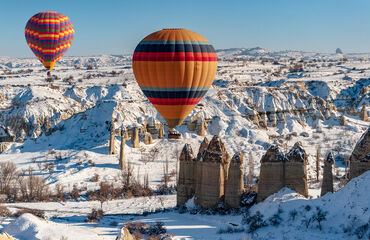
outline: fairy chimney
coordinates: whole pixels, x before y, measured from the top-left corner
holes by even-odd
[[[308,197],[307,172],[307,167],[306,169],[307,161],[308,156],[305,151],[302,147],[302,143],[297,141],[291,149],[286,155],[287,160],[284,165],[284,186],[296,191],[297,192],[306,197]]]
[[[366,121],[368,121],[368,116],[365,102],[364,101],[360,115],[361,120]]]
[[[144,144],[148,145],[153,143],[152,136],[148,131],[146,134],[145,132],[144,140]]]
[[[282,153],[277,145],[272,145],[266,152],[264,156],[263,156],[261,160],[260,175],[259,179],[258,186],[257,202],[263,201],[266,198],[272,194],[277,192],[284,187],[284,180],[285,176],[284,175],[284,164],[286,159],[283,153]]]
[[[160,125],[158,136],[159,139],[163,138],[165,134],[164,129],[164,127],[162,123]]]
[[[204,136],[206,134],[205,127],[205,122],[203,118],[201,118],[198,122],[197,120],[196,128],[197,134],[200,136]]]
[[[115,146],[114,142],[115,138],[115,126],[113,120],[110,126],[110,134],[109,149],[109,154],[113,154],[117,153],[115,151]]]
[[[341,115],[340,118],[340,125],[343,126],[347,124],[346,117],[343,115]]]
[[[198,152],[197,159],[200,160],[200,158],[202,155],[202,154],[207,148],[209,144],[209,140],[205,137],[200,146]]]
[[[325,161],[324,162],[324,166],[323,179],[321,191],[321,196],[325,195],[328,192],[333,192],[333,181],[332,166],[335,160],[334,161],[334,156],[332,152],[329,152]]]
[[[203,153],[201,158],[197,164],[198,168],[200,165],[200,172],[197,176],[197,181],[199,184],[196,190],[196,194],[195,203],[200,206],[204,208],[210,208],[215,207],[219,204],[220,200],[224,194],[224,187],[225,179],[227,179],[227,174],[228,166],[230,162],[230,157],[225,148],[223,143],[219,137],[216,134],[212,139],[207,148]]]
[[[369,170],[370,170],[370,127],[369,127],[366,132],[365,132],[357,143],[350,157],[350,165],[349,178],[351,179],[356,177],[360,175]]]
[[[196,170],[194,158],[194,154],[190,144],[185,144],[185,145],[180,155],[179,162],[180,160],[179,177],[177,187],[177,204],[178,206],[183,205],[191,198],[192,198],[195,192],[196,183],[195,174],[194,174]]]
[[[243,175],[243,155],[241,152],[237,152],[233,157],[231,160],[228,171],[228,176],[227,180],[225,184],[225,203],[229,206],[233,208],[235,208],[239,207],[242,193],[243,193],[244,186]]]
[[[133,132],[131,138],[131,143],[133,147],[134,148],[138,148],[140,147],[139,140],[139,136],[138,129],[136,126],[133,130]]]

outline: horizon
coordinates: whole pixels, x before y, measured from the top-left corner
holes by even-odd
[[[125,2],[113,0],[108,3],[84,0],[76,2],[65,0],[63,4],[42,0],[35,2],[20,0],[16,2],[4,2],[0,11],[0,29],[3,33],[0,39],[0,56],[24,58],[35,57],[27,45],[24,36],[24,28],[29,18],[39,12],[48,10],[62,13],[70,18],[76,30],[75,38],[66,56],[123,55],[132,54],[139,41],[149,34],[163,28],[174,27],[183,27],[200,34],[207,38],[216,49],[243,48],[250,46],[257,46],[277,52],[284,50],[321,53],[334,53],[336,48],[340,48],[344,53],[370,53],[370,47],[368,43],[370,32],[365,30],[370,28],[370,16],[366,13],[370,6],[370,1],[360,0],[354,3],[343,0],[330,0],[323,2],[317,0],[311,1],[306,0],[298,2],[286,0],[277,2],[270,0],[262,2],[256,2],[235,0],[230,2],[214,1],[208,1],[196,2],[192,0],[185,2],[174,2],[170,0],[162,0],[160,4],[148,1],[130,2]]]

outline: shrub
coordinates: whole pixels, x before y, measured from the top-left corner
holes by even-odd
[[[322,210],[321,208],[317,207],[316,206],[316,211],[312,216],[312,220],[317,222],[320,230],[321,232],[322,228],[321,222],[326,220],[326,216],[328,212]]]
[[[269,223],[270,221],[271,225],[276,226],[280,225],[280,224],[282,220],[281,216],[279,215],[282,213],[282,209],[279,208],[277,212],[274,215],[269,218]]]
[[[243,222],[249,225],[248,232],[248,233],[252,233],[259,229],[260,228],[267,226],[267,224],[263,219],[264,216],[258,211],[257,211],[255,215],[247,217],[246,219],[243,219]]]
[[[85,220],[87,222],[95,222],[99,221],[103,218],[104,214],[102,210],[101,209],[97,210],[94,207],[91,212],[87,217]]]
[[[3,217],[10,217],[11,215],[11,213],[7,207],[0,205],[0,216]]]
[[[289,212],[290,217],[292,220],[293,221],[294,221],[298,213],[296,209],[294,209]]]
[[[79,190],[75,184],[74,186],[71,193],[69,195],[71,199],[76,200],[80,198]]]
[[[234,227],[230,226],[226,226],[228,227],[223,227],[218,229],[217,234],[226,234],[237,233],[244,232],[244,228],[240,227],[232,226]]]
[[[45,214],[44,211],[36,209],[23,208],[19,210],[12,216],[17,217],[18,217],[26,213],[29,213],[34,215],[40,218],[45,218]]]
[[[99,174],[95,173],[91,179],[91,182],[98,182],[100,178]]]

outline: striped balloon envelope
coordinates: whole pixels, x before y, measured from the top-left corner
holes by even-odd
[[[40,12],[29,19],[25,28],[25,36],[27,43],[33,52],[47,69],[52,70],[58,60],[64,55],[71,45],[75,33],[74,28],[69,18],[61,13],[48,11],[46,12]]]
[[[201,35],[186,29],[164,29],[153,33],[144,38],[136,47],[133,57],[133,69],[136,80],[141,89],[145,95],[161,115],[166,121],[170,129],[173,129],[176,125],[180,125],[183,121],[192,111],[209,89],[213,82],[217,71],[217,55],[212,45]]]

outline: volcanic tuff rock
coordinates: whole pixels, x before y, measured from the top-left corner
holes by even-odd
[[[131,143],[133,147],[134,148],[138,148],[140,147],[139,138],[138,128],[136,126],[133,130],[133,132],[131,138]]]
[[[308,196],[307,175],[306,162],[307,164],[307,155],[302,147],[302,143],[297,142],[286,156],[280,151],[278,146],[272,145],[261,159],[261,164],[260,175],[258,185],[258,189],[257,200],[258,202],[262,201],[270,195],[277,192],[284,187],[288,187],[307,197]]]
[[[365,132],[357,143],[350,157],[350,179],[354,178],[369,170],[370,170],[370,127],[369,127],[366,132]]]
[[[192,198],[195,193],[196,181],[195,171],[197,170],[196,166],[196,162],[194,160],[194,154],[192,149],[189,144],[185,144],[180,155],[180,159],[179,178],[177,186],[177,205],[182,205],[186,203],[190,198]]]
[[[244,186],[243,175],[243,155],[241,152],[237,152],[232,158],[229,166],[228,175],[225,186],[225,203],[229,206],[235,208],[239,207],[240,203],[241,196],[243,192]]]
[[[129,230],[125,227],[124,226],[121,230],[121,231],[117,237],[116,240],[135,240],[135,238],[130,234]]]
[[[201,159],[197,166],[200,166],[200,173],[197,177],[197,185],[195,203],[205,208],[209,208],[216,207],[219,203],[221,199],[224,194],[224,185],[227,178],[228,166],[230,162],[230,157],[226,150],[224,145],[219,136],[215,135],[210,142]]]
[[[323,179],[321,191],[321,196],[325,195],[328,192],[333,192],[333,181],[332,166],[335,162],[334,156],[332,152],[330,152],[327,156],[326,160],[324,162],[324,166]]]
[[[307,172],[307,168],[306,170],[307,162],[308,157],[305,151],[302,147],[302,143],[298,141],[286,155],[288,162],[284,162],[284,172],[285,170],[284,186],[292,189],[306,197],[308,197]]]

